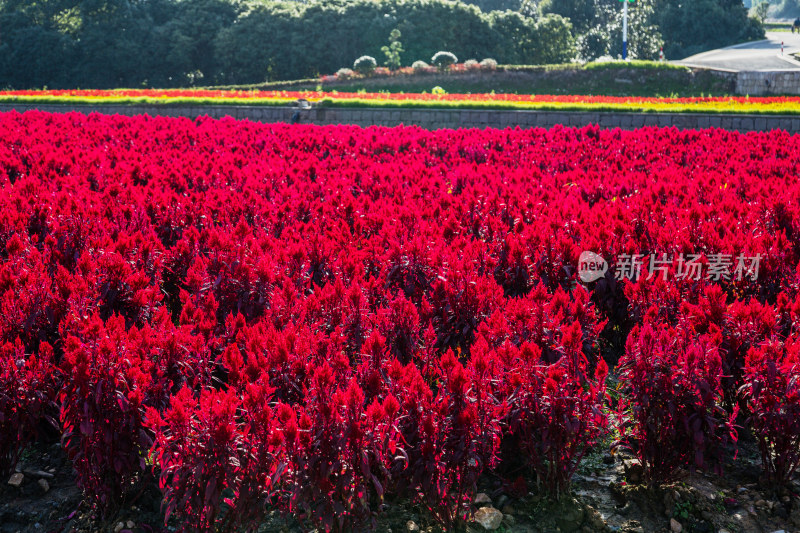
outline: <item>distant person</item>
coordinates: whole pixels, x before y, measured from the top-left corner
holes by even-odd
[[[796,33],[794,32],[796,31],[800,32],[800,17],[799,17],[795,19],[792,26],[792,33]]]

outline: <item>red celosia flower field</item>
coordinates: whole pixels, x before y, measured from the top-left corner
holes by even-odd
[[[153,118],[31,112],[0,114],[0,471],[11,472],[23,448],[55,426],[87,498],[101,514],[135,498],[145,484],[159,484],[167,513],[185,530],[250,530],[275,508],[307,526],[337,531],[370,527],[388,499],[404,498],[424,507],[448,530],[464,523],[480,477],[490,471],[513,489],[563,496],[584,455],[602,447],[625,448],[640,460],[647,484],[671,481],[680,469],[717,469],[735,455],[737,432],[754,430],[762,450],[764,473],[777,484],[786,484],[800,462],[800,301],[797,266],[800,261],[800,137],[781,132],[747,133],[646,128],[629,132],[596,129],[426,131],[415,127],[377,128],[268,125],[230,120]],[[583,251],[593,251],[611,264],[606,274],[584,284],[577,274]],[[614,275],[629,256],[643,257],[640,273]],[[682,275],[683,259],[691,256],[703,275]],[[736,273],[736,257],[760,258],[758,265]],[[728,273],[719,271],[721,256],[733,257]]]

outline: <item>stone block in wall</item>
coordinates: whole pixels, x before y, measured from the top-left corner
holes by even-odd
[[[555,113],[550,112],[536,113],[534,112],[533,114],[535,118],[534,124],[538,127],[551,128],[556,125]]]
[[[618,117],[613,114],[605,113],[600,116],[599,125],[605,128],[610,128],[619,127],[620,122]]]
[[[472,110],[463,110],[461,113],[461,122],[462,126],[467,127],[475,127],[479,122],[479,112]]]
[[[506,110],[505,115],[507,118],[506,125],[513,128],[518,125],[519,122],[517,118],[517,112],[513,111],[507,111]]]
[[[663,124],[659,124],[659,118],[657,115],[653,114],[649,114],[645,115],[644,120],[645,126],[658,126]]]
[[[324,119],[322,119],[321,124],[328,125],[355,123],[358,123],[351,118],[352,110],[342,109],[333,109],[326,112]]]
[[[569,126],[570,118],[568,114],[562,113],[551,113],[551,124],[556,125]]]
[[[454,109],[448,113],[449,118],[448,120],[450,124],[451,124],[453,128],[457,128],[459,124],[460,120],[460,113],[458,110]]]
[[[697,116],[693,115],[678,114],[673,117],[672,125],[673,125],[681,129],[695,129],[698,127],[697,122]]]
[[[598,116],[594,113],[575,113],[576,117],[579,122],[575,125],[582,128],[591,124],[597,124]],[[644,118],[642,118],[642,122],[644,125]]]
[[[277,110],[274,108],[270,108],[266,107],[261,109],[261,115],[258,121],[262,123],[273,123],[278,121],[278,116],[276,113]]]
[[[282,108],[272,108],[266,120],[270,123],[285,122],[290,122],[293,112],[290,110]]]

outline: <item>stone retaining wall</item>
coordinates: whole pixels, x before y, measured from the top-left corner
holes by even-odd
[[[414,124],[427,129],[452,128],[552,127],[556,125],[577,126],[596,124],[604,128],[632,129],[645,126],[676,127],[682,129],[696,129],[714,127],[745,132],[778,129],[800,134],[800,115],[741,115],[600,112],[574,112],[491,110],[447,110],[380,108],[313,108],[301,112],[301,122],[317,124],[353,124],[363,126],[380,125],[389,126]],[[39,109],[52,112],[78,111],[84,113],[95,112],[107,114],[138,115],[142,114],[194,118],[207,115],[213,118],[231,117],[262,122],[289,122],[296,110],[290,107],[241,106],[215,106],[73,105],[0,104],[0,111]]]
[[[738,72],[736,86],[736,93],[740,95],[762,96],[775,95],[800,95],[800,70],[791,70],[787,71],[749,71]]]

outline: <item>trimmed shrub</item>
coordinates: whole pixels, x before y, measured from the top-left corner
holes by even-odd
[[[366,56],[362,56],[355,60],[353,68],[355,71],[363,75],[368,75],[374,72],[377,66],[377,62],[373,57],[365,55]]]
[[[346,80],[350,79],[354,77],[355,73],[352,69],[346,68],[340,68],[336,73],[336,75],[337,79],[342,80]]]
[[[436,66],[441,70],[447,69],[448,67],[457,63],[457,57],[453,53],[445,51],[440,51],[433,55],[431,59],[432,64]]]
[[[413,62],[412,67],[413,68],[415,72],[422,72],[429,68],[430,66],[425,62],[421,60],[416,60],[418,61]]]

